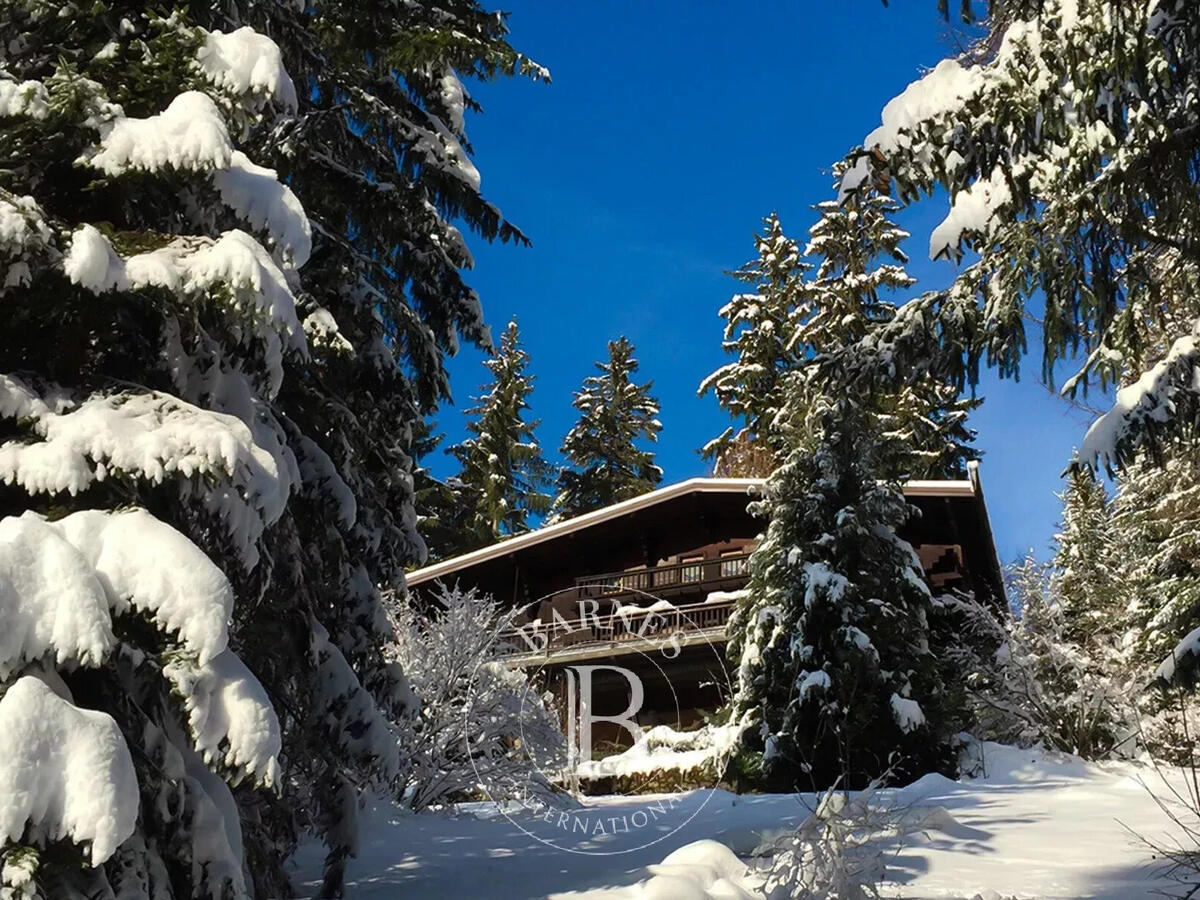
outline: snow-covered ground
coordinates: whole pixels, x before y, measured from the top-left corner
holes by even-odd
[[[957,782],[930,775],[905,788],[881,792],[881,802],[910,816],[921,816],[935,826],[890,848],[885,896],[912,898],[1098,898],[1130,900],[1182,893],[1178,885],[1163,879],[1149,853],[1129,832],[1161,837],[1171,834],[1171,824],[1146,787],[1165,797],[1168,789],[1152,768],[1131,763],[1089,764],[1077,759],[989,744],[984,745],[986,776]],[[747,897],[727,882],[706,893],[701,887],[719,868],[721,849],[707,844],[686,849],[659,872],[684,877],[653,882],[648,866],[657,866],[671,853],[700,840],[714,839],[750,862],[761,841],[786,831],[807,815],[812,796],[780,795],[736,796],[728,793],[700,791],[672,797],[679,818],[650,825],[642,832],[662,840],[639,849],[599,856],[597,851],[622,850],[632,845],[628,835],[579,836],[575,853],[553,848],[528,836],[521,828],[537,832],[537,816],[528,810],[507,819],[493,807],[475,803],[456,815],[406,814],[384,804],[366,812],[361,853],[348,867],[348,898],[570,898],[574,900],[642,900]],[[648,798],[589,798],[586,812],[608,819],[645,808]],[[313,846],[299,853],[296,883],[314,887],[320,872],[320,848]],[[758,880],[752,875],[733,881],[753,893]],[[670,833],[692,811],[692,821]],[[688,881],[696,890],[678,891]]]

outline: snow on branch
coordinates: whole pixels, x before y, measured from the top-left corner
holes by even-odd
[[[74,232],[62,264],[68,279],[94,293],[149,287],[161,288],[176,294],[208,294],[217,286],[227,286],[232,293],[232,308],[246,318],[264,344],[272,392],[277,391],[282,379],[282,351],[279,338],[304,359],[308,356],[307,342],[296,312],[296,301],[284,274],[261,245],[247,233],[237,229],[228,231],[215,240],[203,237],[181,237],[158,249],[121,258],[106,237],[95,227],[87,223]]]
[[[27,676],[18,679],[0,698],[0,843],[20,842],[28,829],[34,838],[52,841],[68,838],[79,844],[90,844],[91,865],[101,865],[134,830],[139,810],[138,782],[131,757],[118,725],[104,712],[79,709],[37,677]]]
[[[139,508],[114,512],[87,509],[51,523],[32,510],[0,521],[0,677],[5,677],[25,663],[50,656],[59,664],[98,665],[116,645],[110,616],[134,609],[148,614],[165,633],[176,635],[188,651],[204,664],[225,649],[233,592],[223,573],[184,535]]]
[[[980,178],[954,196],[948,215],[933,231],[930,237],[929,257],[934,260],[944,256],[948,258],[953,256],[966,232],[987,233],[994,226],[997,212],[1013,199],[1006,172],[1002,166],[996,166],[988,178]]]
[[[926,724],[926,719],[918,701],[903,697],[896,693],[892,693],[890,700],[890,705],[894,720],[903,732],[908,733]]]
[[[47,90],[41,82],[34,80],[18,82],[9,78],[0,78],[0,117],[26,116],[35,119],[45,119],[49,114],[49,107]]]
[[[102,125],[99,145],[85,152],[80,161],[111,176],[121,175],[129,171],[157,172],[166,169],[201,171],[226,168],[231,164],[233,148],[225,122],[212,98],[199,91],[187,91],[176,96],[163,112],[144,118],[119,116]]]
[[[1123,463],[1133,451],[1147,442],[1149,432],[1174,420],[1179,402],[1190,396],[1193,404],[1200,393],[1200,351],[1195,335],[1177,339],[1166,356],[1136,382],[1118,391],[1113,406],[1090,426],[1081,445],[1079,456],[1083,463],[1090,465],[1102,462],[1108,465]]]
[[[108,596],[111,607],[118,615],[130,608],[148,613],[165,632],[177,635],[187,650],[195,654],[202,666],[210,662],[227,647],[227,624],[233,609],[233,591],[223,572],[184,535],[144,510],[135,508],[117,511],[87,510],[75,513],[51,524],[77,549],[95,571]]]
[[[188,726],[197,750],[209,765],[219,764],[233,771],[235,784],[244,776],[250,776],[266,786],[279,784],[278,756],[281,750],[281,734],[279,721],[264,688],[236,654],[227,649],[202,665],[182,657],[171,660],[162,670],[174,689],[183,698],[188,718]]]
[[[253,443],[248,427],[234,416],[204,410],[165,394],[156,393],[100,395],[89,398],[72,411],[60,414],[47,410],[35,419],[33,429],[46,439],[40,443],[10,441],[0,445],[0,478],[9,484],[16,483],[32,493],[78,493],[115,472],[158,483],[176,472],[186,477],[207,474],[230,475],[248,486],[263,487],[271,480],[275,461]],[[16,399],[0,410],[19,408]],[[16,378],[7,378],[8,383],[20,384]]]
[[[1171,655],[1162,662],[1155,671],[1154,679],[1165,684],[1181,684],[1187,687],[1195,686],[1197,672],[1197,665],[1200,661],[1200,628],[1196,628],[1187,634],[1172,650]]]
[[[176,96],[163,112],[144,118],[127,117],[116,107],[112,118],[97,125],[101,135],[100,143],[83,154],[79,161],[110,176],[119,176],[131,171],[160,172],[167,170],[207,172],[225,205],[254,228],[264,230],[284,258],[297,268],[307,261],[311,248],[311,228],[302,206],[289,187],[280,182],[274,170],[254,164],[244,153],[234,148],[226,123],[213,100],[203,92],[189,91]],[[289,78],[286,83],[293,105],[296,99]],[[240,83],[241,76],[259,78],[241,72],[234,80]]]
[[[0,482],[17,485],[31,493],[79,493],[114,474],[159,483],[172,476],[182,476],[181,492],[198,496],[210,511],[221,517],[249,569],[257,559],[253,548],[264,527],[278,520],[299,477],[291,454],[263,433],[265,426],[257,422],[253,430],[238,416],[203,409],[161,392],[93,396],[67,412],[57,412],[15,376],[0,376],[0,415],[31,419],[31,430],[44,439],[40,441],[12,440],[0,444]]]
[[[268,234],[285,259],[295,268],[301,267],[308,261],[312,245],[311,225],[300,202],[288,186],[279,181],[275,170],[256,165],[243,152],[235,150],[232,154],[230,166],[212,172],[212,180],[226,206],[254,228]]]
[[[197,53],[197,65],[206,78],[219,88],[225,89],[240,97],[249,96],[258,107],[268,99],[273,99],[286,109],[294,111],[299,106],[293,82],[283,65],[280,49],[271,38],[257,32],[251,26],[244,26],[228,34],[216,30],[206,33],[204,42]]]
[[[99,665],[115,645],[108,598],[92,567],[75,547],[37,513],[27,512],[19,517],[0,518],[0,679],[7,678],[25,664],[49,656],[58,664]]]
[[[41,254],[49,248],[51,243],[51,233],[42,210],[33,197],[16,195],[0,190],[0,294],[10,287],[27,285],[31,277],[31,271],[28,261],[31,255]]]

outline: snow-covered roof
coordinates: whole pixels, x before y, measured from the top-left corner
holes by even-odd
[[[418,569],[407,575],[407,583],[411,586],[447,576],[464,568],[515,552],[691,493],[747,493],[763,484],[764,478],[721,478],[699,477],[690,479],[560,522],[501,541],[495,544]],[[974,480],[914,480],[903,485],[906,496],[972,497],[977,493]]]

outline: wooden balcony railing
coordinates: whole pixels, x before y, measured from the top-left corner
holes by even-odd
[[[639,642],[660,641],[676,634],[696,636],[708,635],[709,639],[724,640],[724,630],[735,604],[734,600],[725,599],[717,602],[688,604],[683,606],[636,609],[625,607],[616,612],[590,615],[580,619],[569,620],[556,618],[550,623],[534,622],[502,633],[498,646],[498,657],[526,656],[547,657],[561,651],[578,651],[589,645],[609,645],[616,653],[634,650]]]
[[[712,559],[684,560],[676,563],[639,569],[585,576],[576,579],[576,590],[579,598],[617,598],[622,595],[637,594],[657,597],[701,591],[706,588],[715,589],[724,584],[743,584],[748,577],[749,552]]]
[[[651,568],[588,576],[577,579],[573,597],[568,591],[568,599],[579,602],[577,618],[556,613],[549,622],[536,621],[502,633],[499,656],[551,656],[558,651],[580,651],[588,645],[611,645],[615,653],[632,649],[633,642],[662,639],[676,633],[724,640],[724,629],[734,606],[734,599],[722,598],[709,602],[696,602],[691,598],[720,591],[733,591],[744,587],[748,580],[748,553],[714,559],[692,560]],[[687,600],[682,604],[672,604],[670,597]],[[556,597],[561,610],[563,594]]]

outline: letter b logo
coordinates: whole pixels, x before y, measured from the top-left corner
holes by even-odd
[[[567,718],[568,748],[571,767],[592,758],[592,725],[597,722],[608,722],[624,728],[636,743],[642,737],[642,729],[633,718],[640,710],[644,702],[644,689],[640,677],[628,669],[613,665],[585,665],[566,667],[568,704]],[[630,698],[628,706],[621,714],[614,716],[598,715],[594,714],[593,695],[593,673],[600,670],[616,672],[628,682],[630,689]]]

